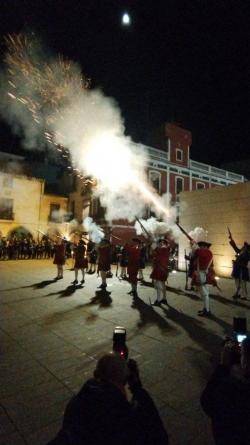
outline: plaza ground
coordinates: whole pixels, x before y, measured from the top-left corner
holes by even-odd
[[[63,280],[53,281],[56,271],[50,260],[0,261],[0,445],[44,445],[58,432],[66,403],[92,373],[97,360],[103,353],[112,349],[112,334],[114,326],[121,325],[126,326],[130,356],[138,361],[143,383],[155,400],[170,437],[170,445],[204,445],[213,444],[209,421],[201,410],[199,402],[200,394],[218,358],[224,336],[231,333],[233,316],[249,316],[250,301],[233,302],[234,282],[230,279],[219,280],[222,292],[212,288],[211,307],[213,315],[210,319],[199,318],[196,312],[203,307],[200,298],[194,293],[184,293],[185,277],[181,272],[169,275],[167,296],[169,305],[161,308],[149,306],[149,299],[154,300],[154,290],[150,284],[148,268],[145,274],[148,284],[139,286],[139,301],[133,306],[132,299],[127,293],[130,289],[128,282],[118,280],[115,276],[108,280],[108,294],[104,295],[97,287],[101,280],[95,275],[86,275],[86,281],[83,287],[70,285],[75,276],[70,269],[71,263],[67,264]]]

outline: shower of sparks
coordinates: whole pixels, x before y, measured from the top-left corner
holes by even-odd
[[[160,198],[154,193],[146,183],[145,178],[140,177],[137,163],[142,160],[139,156],[135,162],[135,157],[128,145],[125,136],[116,137],[114,133],[104,131],[97,135],[93,134],[86,144],[82,147],[82,151],[76,160],[72,151],[65,147],[63,136],[51,129],[54,123],[65,122],[61,110],[66,108],[72,98],[89,89],[90,83],[89,79],[83,77],[71,62],[60,57],[53,61],[49,60],[43,61],[38,55],[33,40],[19,33],[19,35],[10,35],[6,37],[7,52],[5,58],[8,76],[8,95],[11,100],[16,100],[28,109],[35,123],[41,127],[46,141],[54,146],[62,158],[68,161],[68,169],[70,173],[76,175],[86,185],[96,186],[99,182],[110,191],[118,190],[122,193],[126,190],[137,190],[145,202],[153,204],[158,211],[168,217],[169,213],[162,203]],[[79,148],[83,142],[79,140]],[[74,128],[70,131],[74,134]]]
[[[48,143],[54,145],[62,158],[67,159],[69,163],[72,164],[70,153],[64,146],[57,143],[57,135],[50,131],[50,126],[55,120],[62,119],[60,112],[60,107],[65,104],[69,95],[73,91],[78,92],[83,89],[88,89],[90,84],[90,80],[76,73],[72,68],[71,62],[59,56],[56,61],[42,63],[35,55],[34,42],[21,33],[16,35],[8,35],[5,39],[7,50],[5,58],[5,62],[7,69],[9,90],[7,93],[10,98],[18,101],[28,109],[35,123],[45,128],[44,132],[44,136]],[[84,176],[76,166],[70,165],[69,169],[76,174],[78,178],[84,181]],[[36,92],[30,96],[30,91]]]

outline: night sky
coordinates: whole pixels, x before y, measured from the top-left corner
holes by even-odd
[[[191,150],[191,158],[219,166],[225,162],[249,158],[250,145],[249,118],[250,41],[250,3],[246,0],[208,0],[166,1],[152,0],[80,0],[1,0],[0,21],[0,32],[2,37],[7,33],[23,31],[33,31],[42,38],[48,48],[80,63],[84,73],[92,79],[92,86],[101,88],[105,94],[114,97],[118,102],[125,120],[127,134],[131,135],[135,141],[148,143],[153,130],[165,121],[176,121],[193,132],[193,144]],[[128,27],[121,26],[121,15],[125,10],[131,15],[132,25]],[[2,140],[6,145],[7,132],[1,130]],[[1,57],[4,52],[4,43],[1,47]]]

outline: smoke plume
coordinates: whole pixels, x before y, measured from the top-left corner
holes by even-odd
[[[189,232],[189,236],[197,243],[201,241],[206,241],[207,239],[208,232],[202,228],[200,227],[196,227],[191,231]]]
[[[91,240],[95,243],[100,243],[100,242],[104,237],[104,233],[101,227],[96,224],[91,217],[86,217],[83,222],[84,229],[89,233],[89,236]]]
[[[21,36],[15,36],[8,39],[8,50],[6,56],[6,71],[4,77],[2,96],[4,99],[1,108],[1,113],[11,123],[14,132],[22,132],[23,138],[23,143],[26,148],[41,149],[47,139],[55,150],[62,152],[64,157],[68,157],[74,169],[84,175],[88,175],[97,179],[98,186],[95,190],[95,195],[99,196],[102,206],[106,208],[106,219],[110,222],[115,219],[124,218],[132,221],[135,216],[140,217],[145,213],[145,205],[149,206],[155,213],[157,217],[172,218],[173,210],[167,201],[159,197],[155,191],[149,186],[145,172],[147,164],[147,154],[145,148],[133,143],[124,133],[124,122],[119,108],[114,99],[107,97],[99,90],[89,89],[88,84],[78,65],[60,58],[53,58],[33,39]]]

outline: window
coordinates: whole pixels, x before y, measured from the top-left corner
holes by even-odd
[[[201,182],[197,182],[196,185],[196,189],[204,189],[205,188],[205,184]]]
[[[181,149],[176,149],[176,160],[179,161],[183,161],[183,150]]]
[[[176,177],[175,180],[175,187],[176,195],[177,195],[182,191],[184,190],[184,179],[180,177]]]
[[[149,181],[150,183],[157,192],[160,193],[161,191],[161,173],[156,171],[149,171]]]
[[[57,223],[55,222],[61,222],[62,216],[60,214],[60,204],[51,203],[50,206],[50,208],[49,221]]]
[[[3,180],[3,187],[6,188],[12,188],[13,186],[13,179],[12,177],[8,175],[4,175]]]
[[[13,199],[4,198],[0,198],[0,219],[8,220],[12,220],[14,219],[13,210]]]

